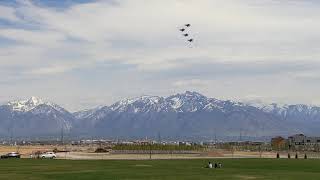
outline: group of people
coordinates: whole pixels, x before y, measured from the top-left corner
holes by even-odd
[[[207,166],[207,168],[222,168],[222,164],[219,162],[218,163],[214,163],[214,166],[213,163],[209,162]]]

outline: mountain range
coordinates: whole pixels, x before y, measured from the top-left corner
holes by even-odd
[[[50,102],[46,102],[38,98],[34,97],[27,100],[17,101],[13,101],[0,106],[0,136],[5,137],[13,136],[16,137],[60,137],[61,131],[71,137],[103,137],[114,138],[121,137],[128,138],[155,137],[160,135],[165,138],[175,139],[184,138],[212,139],[214,137],[224,138],[231,137],[263,137],[279,135],[287,136],[297,133],[304,133],[310,135],[319,135],[320,123],[320,107],[304,105],[253,104],[209,98],[199,93],[187,91],[186,92],[166,97],[152,96],[144,96],[126,99],[117,102],[109,106],[100,106],[96,108],[72,113],[60,106]]]

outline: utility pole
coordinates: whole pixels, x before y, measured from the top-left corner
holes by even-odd
[[[159,131],[158,134],[158,143],[161,144],[161,135]]]
[[[262,149],[260,144],[259,147],[259,157],[262,158]]]
[[[213,132],[214,130],[213,135],[214,136],[212,142],[213,140],[213,144],[214,146],[212,147],[217,148],[217,142],[216,131],[216,127],[214,127]]]
[[[11,142],[9,142],[11,146],[13,143],[13,127],[12,126],[9,130],[10,136],[9,140],[10,139],[9,141]]]
[[[152,159],[151,154],[152,156],[152,148],[151,139],[149,145],[149,151],[150,149],[149,154],[149,159],[151,160]]]
[[[214,139],[215,142],[215,146],[217,143],[217,139],[216,132],[215,130],[214,136],[215,140]]]
[[[13,138],[14,124],[14,118],[12,113],[11,116],[11,122],[10,135],[10,145],[13,145]]]
[[[63,146],[64,142],[64,129],[62,125],[61,130],[61,143]]]

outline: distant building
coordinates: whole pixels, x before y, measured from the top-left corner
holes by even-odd
[[[275,137],[271,139],[271,145],[273,150],[286,150],[284,149],[293,150],[315,150],[320,151],[320,137],[310,137],[306,136],[303,134],[294,134],[296,135],[289,136],[288,139],[286,139],[280,136]]]
[[[294,147],[305,146],[310,147],[315,146],[319,146],[320,144],[320,137],[308,137],[303,134],[298,134],[288,137],[288,142],[290,147]]]
[[[320,145],[320,137],[307,137],[306,141],[306,145],[312,145],[310,146],[315,145]]]
[[[271,139],[271,145],[273,149],[278,149],[276,150],[284,149],[286,146],[286,141],[287,143],[286,139],[280,136],[278,136]]]
[[[305,145],[307,137],[303,134],[298,134],[288,137],[288,141],[289,145]]]

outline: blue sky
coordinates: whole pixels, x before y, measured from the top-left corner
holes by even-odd
[[[303,103],[320,105],[320,97],[316,96],[320,89],[320,60],[320,23],[319,1],[271,0],[221,0],[108,0],[104,1],[70,0],[63,1],[51,0],[23,0],[11,1],[1,0],[0,7],[0,102],[37,96],[60,104],[72,111],[102,105],[107,105],[124,98],[143,95],[157,95],[166,96],[188,90],[197,91],[211,97],[234,100],[291,103]],[[192,23],[190,31],[195,40],[194,45],[190,48],[177,29],[185,23]]]

